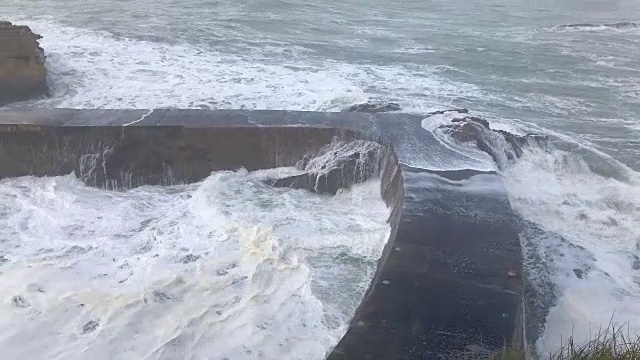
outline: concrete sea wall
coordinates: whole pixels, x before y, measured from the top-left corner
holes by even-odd
[[[390,220],[392,231],[374,278],[345,335],[329,355],[328,359],[411,359],[488,358],[491,352],[505,345],[523,346],[522,261],[515,217],[498,175],[467,169],[430,170],[417,166],[435,158],[438,164],[455,164],[457,155],[441,145],[420,126],[421,117],[404,114],[319,113],[275,111],[143,110],[43,110],[0,112],[0,179],[27,175],[48,176],[74,173],[89,185],[110,189],[128,188],[145,184],[164,185],[199,181],[215,170],[226,170],[244,167],[251,170],[293,165],[307,154],[315,152],[333,140],[368,140],[380,143],[385,149],[379,173],[381,180],[381,196],[392,209]]]

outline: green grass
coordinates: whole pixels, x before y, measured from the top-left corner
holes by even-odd
[[[499,353],[491,357],[490,360],[525,360],[526,356],[524,350],[520,349],[515,349],[511,348],[503,347]]]
[[[607,329],[599,331],[588,343],[580,344],[575,343],[573,337],[569,338],[556,353],[541,357],[541,360],[640,360],[640,336],[636,337],[629,336],[629,331],[624,332],[624,326],[616,326],[610,325]],[[526,360],[525,352],[522,350],[504,347],[500,352],[492,357],[491,360]]]

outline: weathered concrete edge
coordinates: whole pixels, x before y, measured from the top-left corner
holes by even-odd
[[[339,129],[344,128],[361,132],[362,135],[342,133],[347,137],[360,137],[378,141],[392,148],[407,137],[405,132],[412,122],[418,122],[420,118],[412,115],[392,116],[385,114],[370,115],[366,114],[315,113],[279,111],[256,111],[252,112],[236,111],[166,110],[147,111],[143,110],[36,110],[27,112],[0,112],[0,124],[30,124],[34,126],[3,127],[1,133],[7,131],[32,131],[42,126],[47,127],[52,126],[60,128],[105,127],[131,126],[131,130],[121,129],[122,133],[135,132],[134,128],[149,127],[166,128],[170,132],[177,127],[185,129],[194,128],[224,128],[235,127],[261,128],[279,127]],[[362,305],[368,301],[370,295],[375,288],[380,287],[381,275],[385,270],[386,261],[391,252],[405,204],[405,188],[401,169],[402,157],[391,151],[391,155],[382,170],[382,196],[393,208],[391,218],[392,232],[374,279]],[[339,354],[333,353],[328,358],[343,358],[347,355],[357,353],[345,348],[344,344],[348,344],[348,332],[339,345]],[[505,339],[510,339],[517,343],[522,341],[520,335],[522,318],[514,323],[513,334],[505,334]],[[475,172],[469,171],[463,177],[472,176]],[[286,166],[286,162],[281,162],[278,166]]]

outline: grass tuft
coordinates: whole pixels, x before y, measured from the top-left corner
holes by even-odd
[[[607,329],[599,331],[593,339],[583,344],[577,344],[571,336],[566,344],[562,344],[560,349],[556,352],[540,359],[551,360],[640,360],[640,336],[634,337],[630,336],[628,329],[624,332],[624,326],[618,326],[610,325]],[[491,360],[526,360],[526,355],[523,350],[504,347],[498,353],[492,356]]]
[[[526,352],[522,349],[507,348],[505,345],[498,353],[493,355],[490,360],[526,360]]]

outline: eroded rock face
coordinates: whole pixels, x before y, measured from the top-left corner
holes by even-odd
[[[468,114],[469,112],[469,110],[464,108],[456,108],[454,109],[449,109],[434,111],[427,114],[427,116],[438,115],[449,113]]]
[[[366,102],[368,103],[357,104],[350,107],[344,110],[350,112],[355,112],[374,113],[385,112],[400,111],[401,109],[400,105],[396,103],[391,102],[387,103],[383,102]]]
[[[39,45],[38,41],[42,36],[33,33],[29,27],[16,25],[5,21],[0,21],[0,106],[11,102],[25,100],[45,94],[47,90],[45,59],[44,51]]]
[[[328,194],[335,195],[339,189],[347,189],[357,183],[364,182],[379,172],[381,162],[383,158],[383,146],[374,142],[358,140],[347,143],[334,142],[321,149],[318,154],[305,156],[295,167],[306,172],[296,175],[270,181],[271,185],[277,187],[287,187],[299,189],[305,189],[320,194]]]
[[[461,117],[452,119],[451,124],[444,125],[440,126],[454,139],[461,142],[474,142],[479,149],[489,154],[499,166],[503,165],[505,160],[513,160],[522,156],[524,147],[532,142],[543,143],[547,140],[547,136],[535,134],[518,135],[502,130],[491,129],[488,121],[479,117],[467,115],[467,111],[460,113]]]

